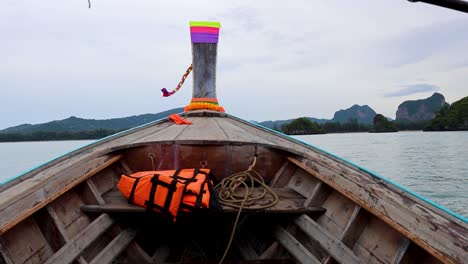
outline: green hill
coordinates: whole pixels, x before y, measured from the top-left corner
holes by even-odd
[[[7,134],[28,134],[38,132],[68,132],[89,131],[100,130],[118,131],[138,126],[150,122],[166,117],[171,114],[175,113],[179,113],[183,111],[182,107],[173,109],[154,114],[146,114],[127,117],[101,120],[91,119],[85,119],[72,116],[66,119],[53,121],[45,123],[32,125],[30,124],[24,124],[17,126],[8,128],[0,131],[0,133]]]
[[[351,107],[347,109],[335,112],[333,119],[330,121],[335,122],[337,122],[343,124],[350,122],[351,120],[355,120],[360,124],[372,125],[373,124],[373,120],[376,114],[376,113],[372,108],[367,105],[365,105],[361,106],[356,104]]]
[[[281,129],[285,133],[291,135],[295,135],[316,134],[323,134],[324,132],[317,123],[313,122],[308,119],[304,117],[300,118],[298,118],[292,121],[291,123],[283,125]]]
[[[415,123],[413,124],[421,123],[423,124],[428,121],[434,118],[437,111],[438,111],[443,107],[448,105],[445,100],[444,96],[439,93],[435,93],[426,99],[412,100],[405,101],[399,105],[396,114],[396,122],[399,123]]]
[[[36,125],[26,124],[8,128],[0,131],[0,142],[35,141],[62,140],[99,139],[113,134],[120,131],[148,123],[169,116],[170,114],[183,112],[183,108],[177,108],[154,114],[146,114],[121,118],[108,119],[104,120],[86,119],[78,118],[73,116],[67,119],[54,121]]]
[[[387,118],[380,114],[377,114],[374,118],[373,123],[374,125],[370,132],[374,133],[391,132],[398,132],[398,131],[394,123],[388,120]]]
[[[464,130],[468,130],[468,97],[465,97],[460,100],[453,103],[452,105],[443,107],[436,115],[434,119],[425,127],[424,131],[447,131]]]

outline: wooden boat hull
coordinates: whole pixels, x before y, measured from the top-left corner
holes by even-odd
[[[203,212],[181,216],[175,224],[155,215],[145,213],[143,209],[128,204],[115,187],[121,174],[144,170],[200,167],[203,162],[220,179],[248,168],[254,155],[258,156],[256,168],[280,197],[280,202],[271,209],[244,212],[238,227],[234,244],[225,263],[247,262],[258,263],[334,263],[468,263],[468,231],[466,219],[445,210],[364,169],[314,147],[232,116],[210,111],[193,111],[185,114],[185,118],[193,122],[191,126],[177,125],[165,119],[112,136],[65,155],[0,186],[0,263],[181,263],[206,263],[219,261],[228,240],[236,210],[226,207],[223,213]]]

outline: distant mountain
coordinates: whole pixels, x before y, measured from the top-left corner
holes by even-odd
[[[65,132],[88,131],[92,131],[100,129],[116,131],[134,127],[153,121],[166,117],[171,114],[175,113],[179,113],[183,111],[182,107],[173,109],[154,114],[146,114],[121,118],[108,119],[102,120],[88,119],[84,119],[73,116],[66,119],[53,121],[45,123],[33,125],[29,124],[24,124],[8,128],[0,131],[0,133],[6,133],[27,134],[41,131],[42,132]]]
[[[274,129],[274,128],[278,129],[282,127],[284,125],[289,124],[296,119],[289,119],[285,120],[280,120],[270,121],[272,120],[260,122],[258,123],[266,127]],[[314,122],[318,124],[322,124],[328,122],[330,122],[330,120],[326,119],[319,119],[311,117],[303,117],[310,121]]]
[[[353,119],[356,119],[358,123],[364,124],[371,125],[373,124],[373,120],[377,113],[371,108],[367,105],[360,106],[355,104],[351,107],[347,109],[336,111],[332,120],[333,122],[346,123]]]
[[[412,100],[406,101],[400,104],[396,113],[396,122],[403,123],[421,123],[426,122],[432,119],[436,116],[436,112],[440,110],[443,106],[448,106],[443,95],[439,93],[434,93],[433,95],[425,99],[416,100]]]
[[[358,123],[369,125],[373,125],[373,119],[377,113],[367,105],[360,106],[358,105],[354,105],[347,109],[335,112],[333,119],[320,119],[312,117],[303,117],[320,125],[330,122],[336,122],[344,124],[349,122],[351,118],[352,119],[356,119]],[[297,118],[291,118],[293,119],[281,120],[272,120],[260,122],[258,123],[264,126],[275,129],[280,129],[284,125],[289,124]]]
[[[465,97],[460,100],[455,102],[449,106],[445,106],[438,111],[435,118],[425,127],[424,131],[440,131],[463,130],[468,130],[468,97]]]

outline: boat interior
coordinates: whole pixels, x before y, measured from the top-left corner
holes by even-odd
[[[212,171],[218,180],[247,169],[257,155],[255,168],[279,197],[279,202],[273,207],[262,210],[244,209],[236,226],[234,238],[224,263],[441,263],[439,260],[393,227],[320,179],[314,171],[304,165],[305,158],[282,148],[267,145],[241,142],[163,142],[155,142],[119,148],[68,170],[69,177],[76,177],[75,184],[62,190],[59,196],[3,233],[0,239],[0,263],[154,263],[218,263],[227,247],[238,209],[223,206],[223,212],[208,209],[190,213],[180,213],[176,222],[129,203],[116,188],[121,174],[129,174],[140,171],[206,167]],[[264,202],[272,198],[267,196]],[[340,172],[335,172],[338,178]]]

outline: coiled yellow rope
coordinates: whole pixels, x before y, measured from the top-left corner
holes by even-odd
[[[228,244],[219,264],[223,262],[229,250],[233,240],[240,216],[242,210],[246,209],[253,210],[264,209],[269,208],[277,204],[279,199],[278,195],[266,184],[262,176],[257,171],[253,170],[256,164],[257,157],[255,154],[253,163],[249,166],[248,170],[234,174],[224,179],[214,187],[218,194],[220,203],[224,205],[239,209],[235,221]],[[265,198],[268,194],[273,197],[273,201],[269,203],[261,205],[254,205],[259,201]],[[253,196],[255,188],[262,188],[263,190],[260,195]],[[255,187],[257,185],[260,187]]]

